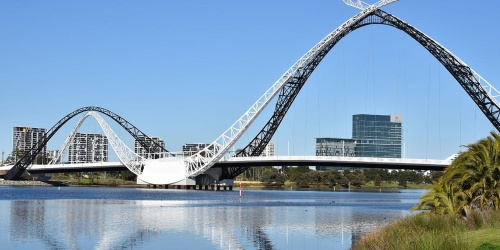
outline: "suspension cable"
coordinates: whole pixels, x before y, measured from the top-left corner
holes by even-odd
[[[438,115],[438,137],[439,153],[440,159],[442,156],[442,147],[441,128],[441,117],[442,116]],[[441,110],[441,78],[440,71],[441,65],[437,65],[438,67],[438,110]]]
[[[427,112],[426,131],[426,159],[428,159],[429,137],[429,129],[430,111],[430,97],[431,79],[431,74],[430,57],[432,56],[429,56],[428,65],[428,75],[427,102]]]

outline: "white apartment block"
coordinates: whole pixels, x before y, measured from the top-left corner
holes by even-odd
[[[12,150],[15,151],[27,151],[37,145],[38,141],[42,140],[47,133],[47,129],[43,128],[24,127],[20,127],[16,126],[17,127],[13,127],[13,135],[12,139],[13,143]],[[45,146],[41,152],[46,152],[46,148]]]
[[[70,143],[68,155],[68,162],[72,164],[77,163],[85,163],[104,162],[108,162],[108,140],[106,136],[101,134],[90,134],[76,133]]]
[[[261,152],[261,156],[275,156],[275,144],[273,142],[269,142],[262,153]]]

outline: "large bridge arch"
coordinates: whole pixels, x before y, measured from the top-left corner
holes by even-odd
[[[495,128],[500,132],[500,105],[494,98],[490,92],[494,91],[498,93],[498,91],[460,59],[436,41],[419,30],[400,19],[380,9],[376,9],[364,17],[354,22],[346,22],[339,27],[340,32],[324,46],[322,50],[291,78],[281,90],[272,116],[257,135],[235,156],[259,156],[270,141],[287,112],[294,100],[309,77],[322,60],[335,45],[343,38],[350,33],[362,27],[374,24],[380,24],[390,26],[398,29],[406,33],[431,53],[448,71],[457,81],[485,115]],[[222,179],[230,179],[234,178],[250,167],[230,167],[223,170]],[[355,16],[349,20],[356,20]]]
[[[308,78],[326,55],[341,39],[354,30],[372,24],[383,24],[398,28],[411,36],[424,47],[445,66],[483,112],[496,129],[500,131],[500,106],[491,94],[492,90],[497,91],[462,61],[434,40],[418,30],[399,19],[381,10],[377,10],[380,6],[374,5],[364,9],[325,37],[302,57],[258,99],[245,114],[211,144],[195,155],[184,159],[184,167],[186,167],[186,178],[192,178],[202,174],[217,163],[235,142],[268,104],[272,98],[278,94],[278,98],[273,115],[259,133],[254,138],[237,156],[255,156],[260,155],[274,134],[288,110]],[[62,119],[50,129],[46,137],[20,160],[14,166],[6,175],[6,179],[17,179],[61,126],[74,116],[85,111],[97,111],[110,117],[121,125],[132,135],[141,142],[139,137],[134,136],[143,133],[124,119],[109,111],[98,107],[85,107],[71,113]],[[220,179],[234,178],[248,168],[231,167],[223,170]],[[484,82],[489,86],[482,86]]]
[[[92,106],[85,107],[80,108],[70,113],[57,122],[47,133],[41,141],[40,141],[21,158],[6,174],[4,178],[10,180],[19,179],[29,165],[31,165],[37,156],[47,144],[57,131],[70,120],[81,113],[94,111],[105,115],[109,117],[120,125],[142,145],[145,149],[153,145],[152,151],[156,153],[168,152],[168,151],[132,124],[120,116],[104,108]]]

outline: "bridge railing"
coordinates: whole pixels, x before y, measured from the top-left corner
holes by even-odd
[[[449,159],[422,159],[400,158],[387,158],[365,157],[357,157],[335,156],[251,156],[247,157],[237,157],[225,158],[221,161],[232,161],[236,162],[243,161],[261,161],[265,160],[274,161],[312,161],[310,162],[319,161],[327,161],[350,162],[370,162],[385,163],[383,162],[392,163],[399,163],[430,164],[449,164],[453,161]]]

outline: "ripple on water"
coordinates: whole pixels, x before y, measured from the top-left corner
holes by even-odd
[[[247,190],[240,201],[238,190],[225,192],[182,190],[155,190],[116,188],[88,188],[66,187],[61,188],[1,187],[0,206],[2,213],[0,220],[0,241],[6,244],[7,248],[26,249],[57,249],[80,248],[86,249],[103,248],[130,248],[139,249],[162,248],[166,246],[177,246],[185,248],[221,249],[235,248],[240,249],[282,249],[291,248],[346,249],[363,234],[403,216],[419,197],[421,193],[395,192],[389,193],[367,192],[270,191],[260,190]]]

